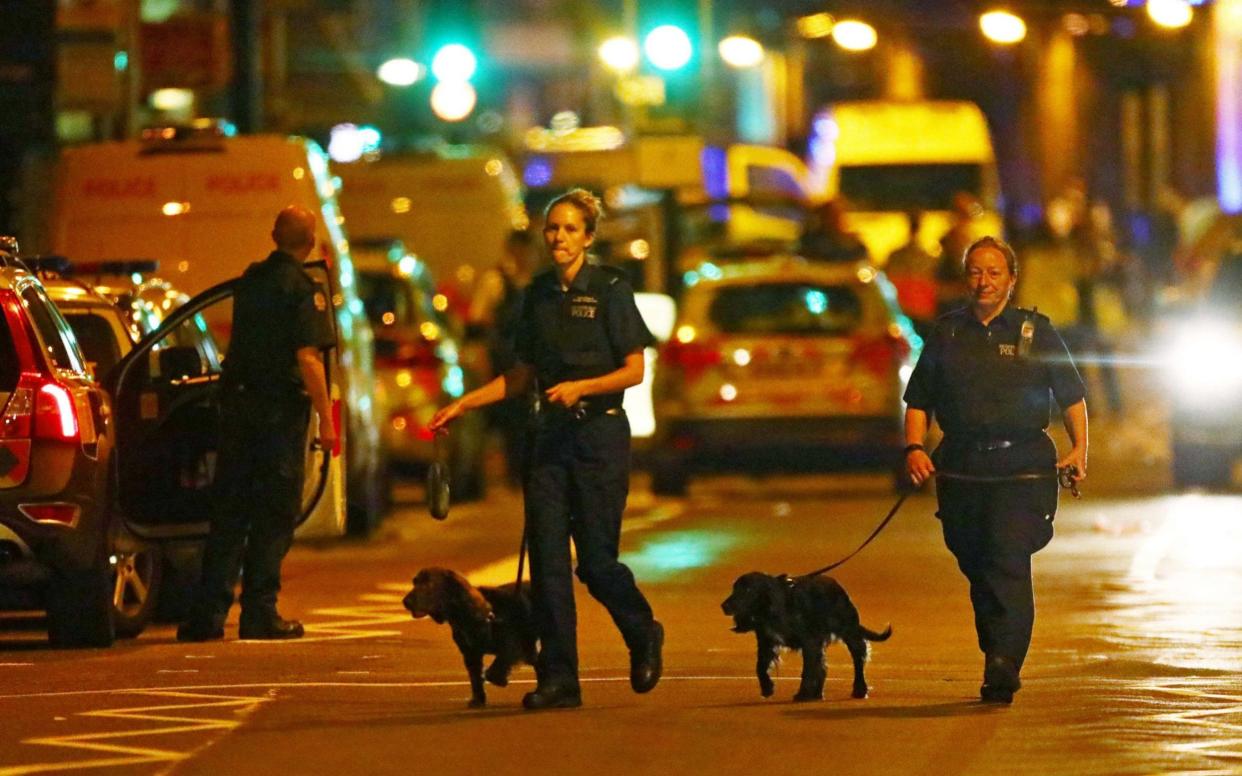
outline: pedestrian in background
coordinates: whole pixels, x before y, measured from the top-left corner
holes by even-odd
[[[912,321],[918,334],[925,338],[934,324],[937,313],[937,296],[936,273],[938,259],[923,248],[918,239],[922,217],[921,211],[909,211],[907,215],[909,238],[905,244],[891,253],[885,265],[885,271],[897,291],[899,306]]]
[[[597,196],[578,188],[554,198],[546,210],[543,236],[554,266],[534,276],[525,296],[515,338],[516,366],[438,412],[429,427],[435,433],[466,412],[533,390],[538,394],[539,408],[525,489],[526,537],[530,552],[533,602],[541,646],[536,668],[537,688],[522,699],[527,710],[580,706],[571,538],[577,551],[579,577],[609,612],[627,644],[631,658],[630,682],[636,693],[653,690],[661,675],[664,631],[635,582],[632,572],[618,560],[622,517],[628,492],[630,468],[630,428],[622,406],[623,390],[643,382],[644,348],[655,342],[638,312],[631,286],[620,271],[587,261],[587,249],[593,244],[602,208]]]
[[[1087,458],[1087,416],[1084,386],[1064,344],[1046,317],[1008,305],[1019,272],[1013,249],[997,238],[983,237],[971,245],[965,253],[965,272],[971,300],[967,307],[942,316],[919,359],[906,392],[906,469],[915,485],[941,473],[936,486],[944,539],[969,583],[979,647],[986,658],[980,696],[985,701],[1010,702],[1021,685],[1019,676],[1030,644],[1035,612],[1030,557],[1051,540],[1059,486],[1053,467],[1071,467],[1074,480],[1085,478]],[[1046,433],[1054,398],[1073,447],[1058,460],[1055,445]],[[933,460],[922,445],[933,416],[945,434]],[[952,474],[983,478],[988,481],[968,481],[948,478]],[[1046,475],[1038,479],[1003,479],[1028,474]]]
[[[304,634],[302,623],[280,617],[276,602],[281,585],[281,564],[290,547],[301,508],[309,411],[313,407],[318,416],[318,444],[330,449],[336,441],[321,350],[333,345],[329,299],[302,267],[315,245],[316,215],[301,206],[289,206],[278,214],[271,236],[277,248],[265,260],[250,265],[235,287],[231,338],[223,370],[221,432],[215,486],[216,502],[202,563],[202,570],[187,619],[178,630],[179,641],[203,641],[221,638],[239,572],[243,568],[239,636],[243,639],[294,639]]]
[[[501,262],[482,276],[470,307],[470,333],[486,342],[491,377],[505,373],[516,364],[514,337],[521,312],[523,291],[529,282],[533,264],[533,240],[527,230],[514,230],[506,236]],[[514,485],[520,485],[524,462],[530,407],[524,396],[499,402],[489,408],[488,421],[502,437],[508,479]]]
[[[815,221],[804,233],[800,239],[797,248],[799,255],[811,260],[852,262],[857,261],[868,261],[870,257],[867,248],[856,233],[848,230],[845,223],[845,203],[839,198],[826,201],[818,208]]]

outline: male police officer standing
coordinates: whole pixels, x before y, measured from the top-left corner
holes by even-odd
[[[251,265],[235,287],[231,341],[223,371],[222,428],[216,483],[218,499],[204,553],[201,579],[191,606],[190,617],[177,631],[180,641],[201,641],[223,638],[223,625],[233,601],[233,587],[244,564],[239,635],[243,639],[293,639],[303,636],[302,624],[279,617],[276,606],[282,560],[289,549],[301,507],[308,414],[312,405],[319,417],[318,442],[326,448],[336,443],[321,351],[332,344],[327,298],[301,266],[315,245],[315,214],[304,208],[292,205],[279,212],[272,234],[276,249],[265,260]]]
[[[631,687],[640,694],[653,690],[661,675],[664,632],[627,567],[618,561],[621,521],[628,490],[630,429],[621,405],[624,390],[643,381],[645,347],[655,341],[638,313],[630,286],[618,271],[586,262],[586,249],[593,243],[600,210],[599,199],[580,188],[555,198],[546,211],[543,235],[555,266],[533,278],[524,300],[516,338],[517,365],[488,384],[439,411],[429,426],[435,432],[467,411],[539,388],[541,405],[525,487],[527,537],[529,542],[535,614],[541,642],[536,689],[522,699],[526,709],[564,708],[580,706],[572,566],[569,545],[571,537],[578,552],[578,573],[592,595],[607,608],[631,652]]]
[[[1019,676],[1030,642],[1035,615],[1030,557],[1050,541],[1059,490],[1053,467],[1072,467],[1075,481],[1086,476],[1087,420],[1084,385],[1062,341],[1045,316],[1007,306],[1018,276],[1014,250],[998,239],[986,237],[973,242],[963,255],[971,305],[940,317],[906,390],[906,468],[916,485],[939,473],[937,493],[945,541],[969,582],[979,646],[985,656],[984,680],[980,690],[982,700],[1008,703],[1020,686]],[[1050,420],[1050,395],[1061,408],[1072,449],[1058,461],[1055,446],[1045,432]],[[945,435],[934,464],[922,446],[933,413]]]

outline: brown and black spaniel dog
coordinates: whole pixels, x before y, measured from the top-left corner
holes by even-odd
[[[734,618],[736,633],[754,632],[758,640],[756,670],[762,695],[769,698],[775,690],[769,672],[782,649],[801,650],[803,661],[801,684],[793,700],[798,701],[822,700],[826,675],[824,651],[827,644],[840,639],[845,643],[853,659],[854,673],[852,697],[865,698],[869,691],[864,676],[864,666],[869,650],[868,641],[883,641],[889,638],[892,628],[888,627],[880,634],[861,626],[857,610],[843,588],[833,579],[824,575],[798,579],[752,572],[743,575],[735,581],[732,592],[722,604],[723,613]]]
[[[404,607],[417,619],[428,615],[437,623],[450,625],[453,639],[461,653],[470,679],[472,694],[469,707],[483,707],[486,703],[484,680],[501,687],[507,686],[510,669],[521,661],[533,665],[537,654],[538,639],[531,611],[529,584],[524,583],[519,591],[514,583],[498,587],[475,587],[458,573],[442,568],[422,569],[413,579],[411,591],[403,598]],[[484,674],[482,666],[483,656],[489,654],[496,656]]]

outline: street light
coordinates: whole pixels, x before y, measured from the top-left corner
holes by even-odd
[[[393,86],[406,87],[415,83],[423,77],[425,69],[422,65],[409,58],[393,58],[381,64],[377,71],[377,77],[383,82]]]
[[[796,27],[800,36],[807,39],[816,39],[830,36],[834,25],[834,18],[826,12],[822,12],[801,17],[796,21]]]
[[[1154,23],[1162,27],[1170,29],[1177,29],[1189,25],[1193,17],[1194,12],[1188,0],[1148,0],[1146,6],[1147,13]]]
[[[670,24],[657,27],[648,34],[644,41],[644,51],[647,57],[656,68],[668,71],[676,70],[686,65],[693,55],[693,46],[686,32],[679,27]]]
[[[1007,11],[999,10],[993,10],[981,15],[979,21],[980,27],[984,35],[993,42],[1004,45],[1016,44],[1025,38],[1027,31],[1025,22],[1019,17]]]
[[[763,46],[757,41],[750,37],[739,35],[735,35],[724,38],[718,45],[718,52],[725,63],[734,68],[743,69],[757,66],[764,60],[765,54]]]
[[[875,28],[864,22],[856,20],[842,20],[833,25],[831,34],[834,42],[842,48],[851,51],[859,52],[871,49],[877,44],[877,34]]]
[[[598,54],[605,67],[617,73],[626,73],[634,70],[638,65],[640,54],[637,44],[630,38],[623,36],[615,36],[604,41],[598,49]]]

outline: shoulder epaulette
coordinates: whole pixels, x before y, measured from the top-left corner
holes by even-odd
[[[601,271],[601,272],[607,280],[608,285],[612,285],[619,281],[629,279],[628,275],[623,269],[610,265],[602,264],[595,265],[595,268]]]

